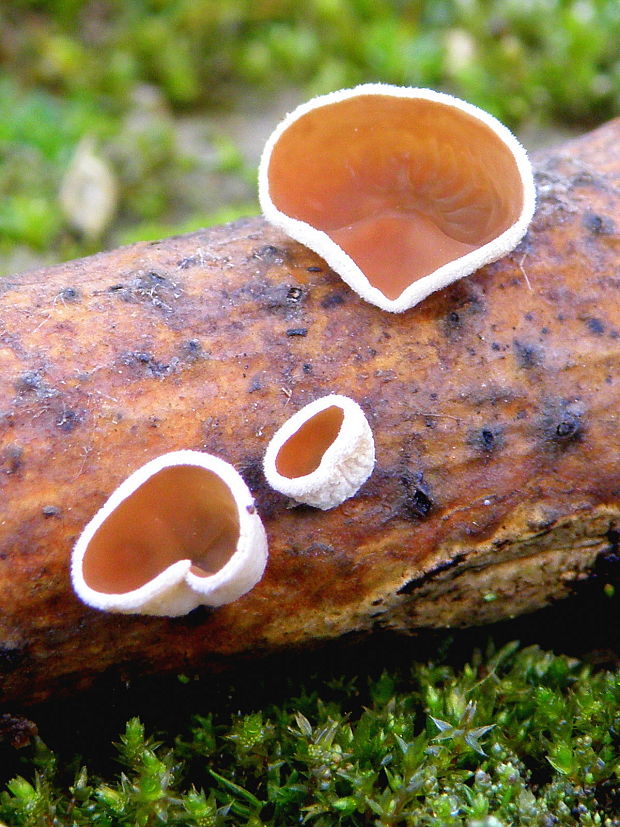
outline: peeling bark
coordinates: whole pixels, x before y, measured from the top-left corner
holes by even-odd
[[[105,673],[122,676],[185,668],[380,626],[404,630],[483,623],[534,610],[570,593],[575,582],[590,575],[601,556],[615,555],[620,521],[620,120],[536,158],[539,205],[529,234],[510,256],[447,288],[399,317],[362,302],[315,255],[256,218],[155,243],[144,243],[0,281],[0,698],[27,703],[87,686]],[[71,548],[86,522],[127,475],[152,457],[180,447],[207,450],[233,462],[253,491],[270,540],[270,561],[263,581],[235,604],[173,620],[106,615],[82,605],[70,590],[68,567]],[[350,396],[361,404],[375,433],[378,466],[358,495],[329,513],[295,505],[266,486],[260,464],[268,440],[285,419],[308,401],[332,391]]]

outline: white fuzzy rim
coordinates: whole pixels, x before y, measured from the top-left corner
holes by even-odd
[[[469,103],[445,93],[423,88],[401,87],[378,83],[369,83],[319,96],[299,106],[285,117],[268,139],[261,157],[258,176],[259,202],[265,218],[293,238],[319,254],[346,283],[365,300],[387,311],[402,312],[412,307],[434,292],[500,258],[515,248],[523,237],[534,213],[536,194],[532,168],[525,150],[508,128],[487,112]],[[458,109],[486,125],[504,144],[512,154],[523,189],[523,207],[517,220],[501,234],[482,246],[442,266],[411,284],[396,299],[390,299],[370,283],[367,277],[349,255],[325,232],[280,211],[271,201],[268,174],[273,149],[286,130],[300,118],[315,109],[363,95],[386,96],[439,103]]]
[[[80,599],[93,608],[111,612],[172,616],[185,614],[200,605],[217,606],[233,601],[251,589],[261,579],[267,560],[267,539],[251,494],[244,481],[232,465],[213,455],[191,450],[180,450],[165,454],[145,464],[130,475],[112,494],[87,525],[74,546],[71,563],[71,576],[73,587]],[[177,561],[140,587],[123,593],[104,593],[90,587],[83,576],[83,561],[89,545],[97,531],[120,504],[159,471],[176,466],[196,466],[215,473],[228,488],[236,504],[239,522],[239,535],[235,551],[223,567],[210,576],[197,576],[190,571],[192,564],[190,559]]]
[[[325,510],[335,507],[355,494],[372,473],[375,461],[375,452],[373,434],[364,413],[358,404],[346,396],[332,394],[311,402],[288,419],[276,432],[268,445],[264,459],[264,471],[267,481],[271,487],[300,502]],[[319,465],[312,473],[292,478],[284,476],[277,470],[276,461],[281,448],[307,422],[319,413],[331,407],[338,407],[342,409],[344,416],[337,436],[324,452]]]

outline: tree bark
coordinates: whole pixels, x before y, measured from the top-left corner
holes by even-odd
[[[599,558],[616,551],[620,517],[620,302],[619,239],[620,120],[536,158],[539,204],[528,235],[513,254],[436,294],[403,315],[390,315],[360,300],[318,257],[256,218],[154,243],[139,244],[0,281],[0,698],[26,703],[87,686],[104,673],[123,676],[194,667],[379,626],[402,630],[480,624],[531,611],[569,593],[575,582],[590,576]],[[252,489],[269,538],[270,558],[263,581],[236,603],[174,619],[110,615],[88,608],[73,595],[69,579],[70,550],[86,523],[123,478],[152,457],[180,448],[204,449],[232,462]],[[268,440],[285,419],[311,399],[333,392],[349,395],[361,404],[375,433],[376,470],[357,496],[329,512],[295,505],[266,486],[260,463]]]

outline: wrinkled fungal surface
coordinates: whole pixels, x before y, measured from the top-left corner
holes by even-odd
[[[147,672],[199,669],[231,658],[379,627],[407,630],[483,623],[533,610],[571,593],[576,583],[603,570],[608,583],[617,557],[620,526],[620,220],[620,122],[535,157],[539,207],[519,250],[436,293],[403,315],[386,314],[345,287],[323,259],[258,218],[153,243],[147,242],[3,280],[0,331],[0,691],[3,701],[24,704],[61,692],[74,692],[104,675],[108,686]],[[74,595],[69,578],[70,551],[90,519],[134,469],[165,452],[186,448],[208,451],[229,461],[248,483],[269,539],[269,561],[261,582],[236,602],[177,618],[111,615],[89,608]],[[356,399],[368,418],[377,446],[374,472],[356,495],[328,512],[297,505],[267,485],[261,464],[273,432],[310,401],[334,392]]]
[[[87,548],[84,558],[84,578],[91,588],[104,593],[122,593],[138,588],[179,560],[191,559],[193,573],[202,577],[212,575],[224,566],[235,551],[239,535],[239,522],[235,500],[226,484],[212,471],[194,466],[181,465],[162,469],[144,483],[111,513],[95,533]]]
[[[267,219],[326,257],[332,266],[363,297],[388,310],[405,310],[435,290],[506,253],[518,243],[531,217],[534,200],[532,177],[525,153],[508,130],[486,113],[448,95],[422,90],[371,84],[317,98],[288,115],[267,144],[261,167],[261,204]]]
[[[296,432],[286,440],[276,455],[275,463],[278,473],[287,478],[296,478],[310,474],[318,468],[327,449],[333,444],[339,433],[344,419],[344,413],[341,407],[333,405],[315,414],[302,424]]]

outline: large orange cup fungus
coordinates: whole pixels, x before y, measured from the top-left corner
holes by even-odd
[[[112,612],[175,616],[187,613],[199,605],[218,606],[233,601],[251,589],[261,579],[267,560],[267,539],[251,494],[241,477],[230,464],[217,457],[197,451],[181,450],[158,457],[131,474],[113,493],[85,528],[73,549],[71,573],[74,590],[83,601],[94,608]]]
[[[433,292],[505,255],[520,242],[532,217],[535,204],[533,174],[525,151],[509,130],[487,112],[449,95],[425,89],[368,84],[318,97],[298,107],[283,120],[266,143],[259,169],[259,200],[267,220],[319,254],[361,297],[387,311],[403,312]]]
[[[275,489],[300,502],[325,510],[335,507],[356,493],[372,472],[375,462],[374,439],[368,422],[360,406],[350,398],[332,393],[308,404],[292,416],[276,431],[267,448],[264,459],[264,470],[267,481]]]

